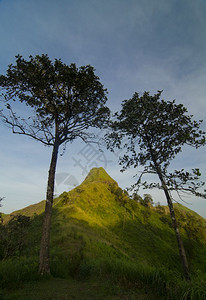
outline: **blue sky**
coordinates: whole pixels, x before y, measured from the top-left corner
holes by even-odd
[[[205,119],[206,107],[205,97],[206,93],[206,1],[202,0],[92,0],[1,0],[0,5],[0,73],[4,74],[9,64],[15,61],[15,55],[20,54],[26,59],[30,55],[47,53],[51,59],[60,58],[67,64],[74,62],[79,66],[89,64],[95,67],[97,74],[108,91],[108,106],[114,111],[119,109],[122,101],[131,97],[136,92],[150,91],[153,95],[157,90],[164,90],[163,97],[167,100],[176,99],[178,103],[183,103],[197,119]],[[39,201],[45,198],[46,185],[51,149],[45,147],[40,144],[25,137],[13,135],[8,128],[0,124],[0,136],[1,140],[0,155],[0,184],[1,196],[5,196],[3,203],[2,211],[7,213]],[[134,171],[130,170],[122,174],[119,170],[117,155],[106,152],[102,155],[91,145],[88,149],[78,141],[68,146],[66,153],[58,159],[56,194],[72,188],[73,184],[82,182],[90,167],[97,166],[103,166],[110,175],[124,188],[135,181],[132,177]],[[206,180],[206,169],[205,148],[198,151],[186,149],[184,153],[179,156],[174,163],[175,168],[189,168],[200,167]],[[206,218],[206,201],[194,198],[187,198],[188,206]],[[155,202],[165,203],[164,195],[156,191],[151,191]],[[90,156],[86,155],[90,150]]]

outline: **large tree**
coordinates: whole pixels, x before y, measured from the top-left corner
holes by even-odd
[[[140,97],[136,92],[131,99],[123,101],[121,111],[115,114],[115,120],[110,124],[113,130],[108,136],[111,149],[115,146],[120,147],[124,146],[126,150],[125,156],[120,157],[120,163],[124,170],[132,166],[141,168],[141,172],[136,183],[133,188],[143,185],[144,188],[159,188],[164,191],[167,201],[178,244],[180,256],[183,267],[184,275],[187,280],[190,279],[187,258],[176,219],[173,204],[172,191],[176,191],[179,195],[180,191],[206,198],[206,192],[198,190],[205,184],[199,180],[201,175],[199,169],[195,168],[190,172],[185,171],[184,169],[171,171],[171,162],[182,149],[184,145],[189,145],[197,148],[205,144],[205,133],[200,128],[201,121],[194,121],[193,116],[189,115],[186,108],[181,104],[176,104],[175,100],[171,101],[160,100],[162,91],[158,91],[153,97],[147,91]],[[156,174],[160,181],[149,182],[142,179],[147,174]]]
[[[67,65],[63,63],[59,58],[52,62],[47,55],[30,56],[28,61],[22,58],[19,54],[16,58],[16,63],[9,65],[6,75],[0,75],[1,96],[6,108],[1,110],[0,116],[6,125],[10,127],[14,133],[28,136],[52,148],[52,153],[48,179],[45,210],[40,251],[40,260],[39,271],[41,274],[50,273],[49,260],[49,241],[54,189],[56,165],[60,146],[79,138],[86,142],[94,136],[89,130],[90,127],[102,128],[108,120],[110,112],[105,105],[107,100],[106,91],[96,75],[92,66],[88,65],[77,68],[75,64]],[[21,115],[16,114],[21,108]],[[32,109],[28,112],[26,108]]]

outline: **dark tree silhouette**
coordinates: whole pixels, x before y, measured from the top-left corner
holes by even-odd
[[[147,91],[140,98],[137,92],[133,95],[132,99],[126,100],[122,103],[122,108],[120,112],[115,114],[115,121],[111,122],[111,127],[113,131],[107,135],[110,148],[124,146],[127,150],[125,155],[120,158],[120,163],[123,167],[122,172],[131,166],[135,167],[142,166],[143,170],[140,175],[136,184],[132,188],[138,187],[142,185],[146,188],[159,188],[163,190],[165,194],[169,208],[178,244],[180,256],[183,267],[185,279],[190,280],[187,258],[174,212],[171,191],[175,191],[179,193],[182,191],[201,197],[206,198],[206,191],[200,193],[199,189],[205,184],[199,180],[201,175],[199,169],[193,169],[192,172],[188,172],[183,169],[170,173],[168,169],[170,163],[182,149],[183,145],[189,145],[197,148],[205,144],[205,132],[200,130],[201,121],[194,121],[192,116],[187,114],[187,109],[181,104],[176,104],[175,101],[166,101],[160,99],[162,91],[158,91],[153,97]],[[150,183],[146,181],[142,182],[143,175],[148,174],[157,174],[161,183],[156,182]]]
[[[52,147],[52,155],[49,170],[44,221],[43,225],[40,255],[40,262],[39,271],[41,274],[50,273],[49,260],[49,239],[53,200],[54,191],[55,173],[59,149],[60,146],[79,138],[86,142],[90,139],[94,138],[94,134],[89,133],[88,129],[92,127],[101,128],[106,124],[110,114],[109,110],[105,105],[107,99],[106,94],[106,90],[100,82],[98,77],[94,73],[94,68],[89,65],[77,68],[75,64],[67,65],[60,60],[51,61],[47,55],[38,55],[34,57],[30,56],[28,62],[18,54],[15,65],[9,65],[6,75],[1,75],[0,80],[1,94],[7,110],[2,109],[0,116],[6,125],[10,127],[14,133],[28,136],[46,145]],[[22,104],[21,116],[17,116],[17,112]],[[32,112],[28,114],[25,108],[30,108]],[[16,111],[12,107],[16,104]]]

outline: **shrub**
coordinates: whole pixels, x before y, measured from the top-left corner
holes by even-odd
[[[16,215],[11,218],[9,222],[5,225],[0,225],[0,257],[1,259],[5,259],[14,256],[19,256],[21,253],[23,248],[26,243],[28,231],[30,224],[30,217],[25,216],[21,215]]]
[[[22,257],[20,258],[10,259],[0,262],[0,288],[16,288],[20,286],[23,282],[27,282],[32,281],[39,279],[38,268],[38,259],[36,258],[28,258]]]

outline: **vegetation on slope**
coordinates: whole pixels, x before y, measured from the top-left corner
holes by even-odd
[[[206,295],[205,277],[206,271],[206,250],[205,233],[206,221],[195,213],[181,205],[175,205],[175,210],[186,248],[191,271],[192,279],[190,285],[183,280],[176,241],[167,208],[160,206],[155,207],[143,205],[136,200],[130,198],[102,168],[96,168],[91,170],[84,182],[70,192],[65,192],[56,199],[52,218],[51,241],[51,273],[56,278],[71,278],[80,280],[103,281],[110,277],[111,284],[114,288],[113,295],[119,295],[127,293],[129,299],[153,299],[151,298],[138,298],[141,292],[146,289],[149,294],[153,293],[159,300],[162,293],[163,298],[178,299],[205,299]],[[38,259],[42,219],[41,209],[42,203],[34,205],[32,215],[32,206],[21,210],[21,215],[31,216],[31,221],[28,225],[24,240],[24,247],[0,263],[0,278],[2,288],[14,287],[25,282],[38,279]],[[116,299],[111,297],[105,293],[106,299]],[[117,287],[124,290],[117,292]],[[3,226],[8,226],[9,222]]]

